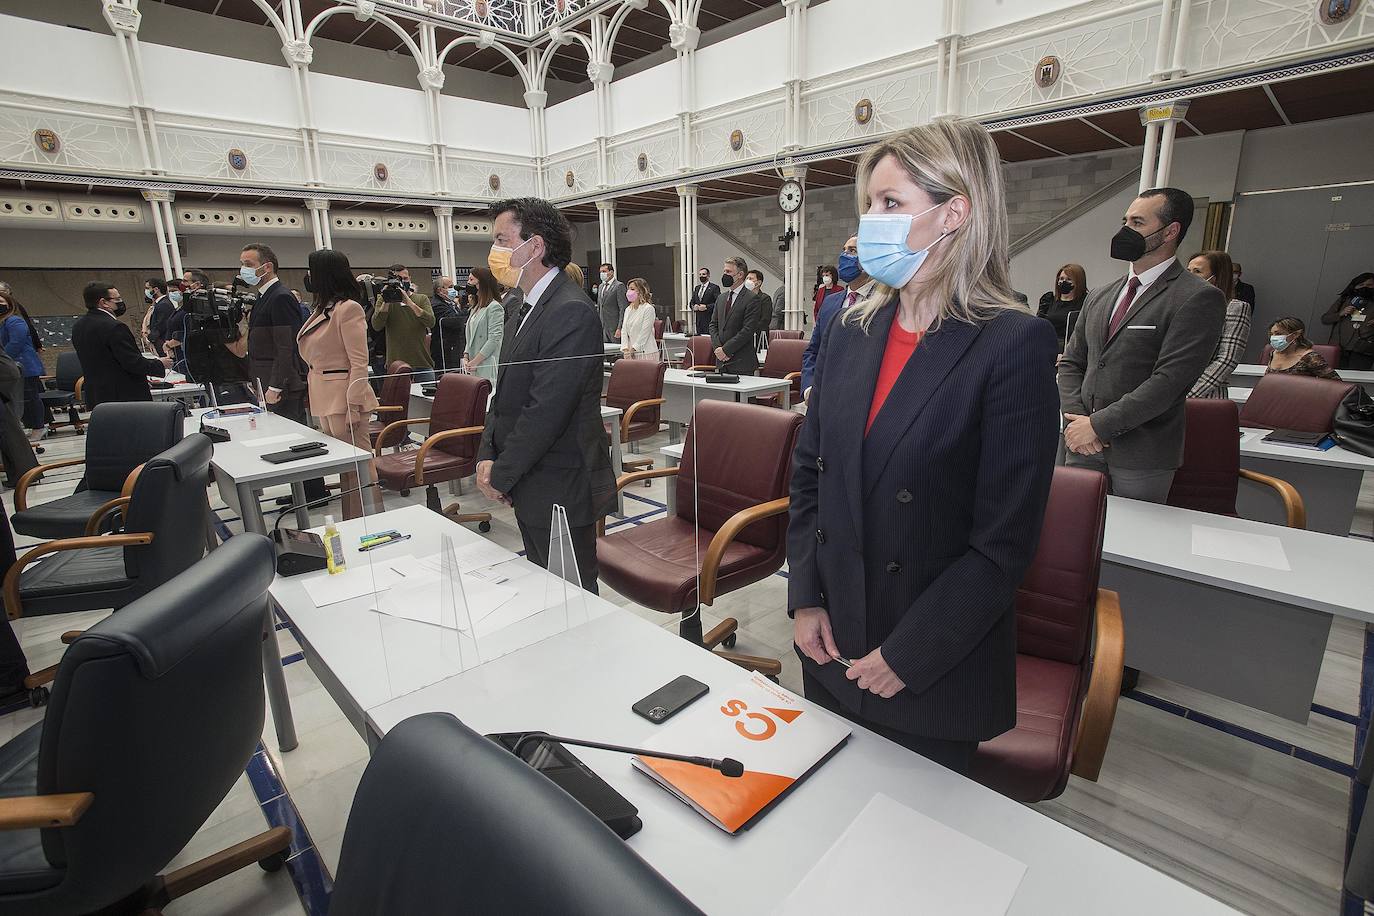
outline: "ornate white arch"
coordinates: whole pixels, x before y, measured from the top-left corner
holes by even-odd
[[[417,71],[427,65],[424,56],[409,34],[387,15],[373,11],[370,16],[362,17],[379,22],[391,30],[400,38],[410,52],[417,66]],[[353,5],[340,5],[323,11],[314,17],[305,31],[304,39],[308,44],[312,41],[319,27],[330,18],[341,13],[356,15],[359,8]],[[264,0],[254,0],[261,5]]]
[[[534,91],[538,86],[532,84],[530,71],[515,53],[504,44],[494,39],[494,33],[484,32],[477,36],[469,35],[461,36],[451,41],[436,58],[436,65],[440,67],[444,65],[449,54],[458,47],[465,44],[473,44],[482,49],[493,47],[505,56],[515,67],[527,91]],[[539,85],[543,85],[541,77]]]
[[[253,0],[254,4],[266,15],[278,33],[283,43],[288,43],[293,39],[290,30],[267,0]]]

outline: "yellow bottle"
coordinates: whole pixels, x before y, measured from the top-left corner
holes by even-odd
[[[332,575],[344,572],[346,568],[341,538],[332,515],[327,515],[324,536],[328,572]]]

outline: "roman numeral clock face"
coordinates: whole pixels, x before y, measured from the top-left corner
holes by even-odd
[[[795,180],[788,180],[783,183],[779,190],[778,203],[783,213],[790,214],[797,212],[801,208],[803,201],[803,189],[800,183]]]

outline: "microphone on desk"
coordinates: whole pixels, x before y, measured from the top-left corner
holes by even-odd
[[[667,760],[682,762],[719,771],[724,776],[734,778],[741,777],[745,771],[742,762],[729,758],[712,758],[677,754],[593,741],[551,735],[545,732],[530,732],[522,735],[516,742],[511,752],[518,757],[526,741],[537,740]]]

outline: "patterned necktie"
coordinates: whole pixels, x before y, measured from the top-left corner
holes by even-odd
[[[518,313],[517,324],[517,335],[523,324],[525,319],[534,306],[526,300],[522,305]]]
[[[1139,278],[1132,275],[1127,285],[1126,293],[1121,302],[1117,307],[1111,318],[1108,335],[1108,339],[1115,335],[1126,316],[1141,285]]]
[[[851,290],[846,297],[844,308],[851,308],[855,303],[858,296],[857,292]]]
[[[727,296],[725,306],[722,315],[722,322],[727,318],[732,307],[735,296],[735,291],[732,290]]]

